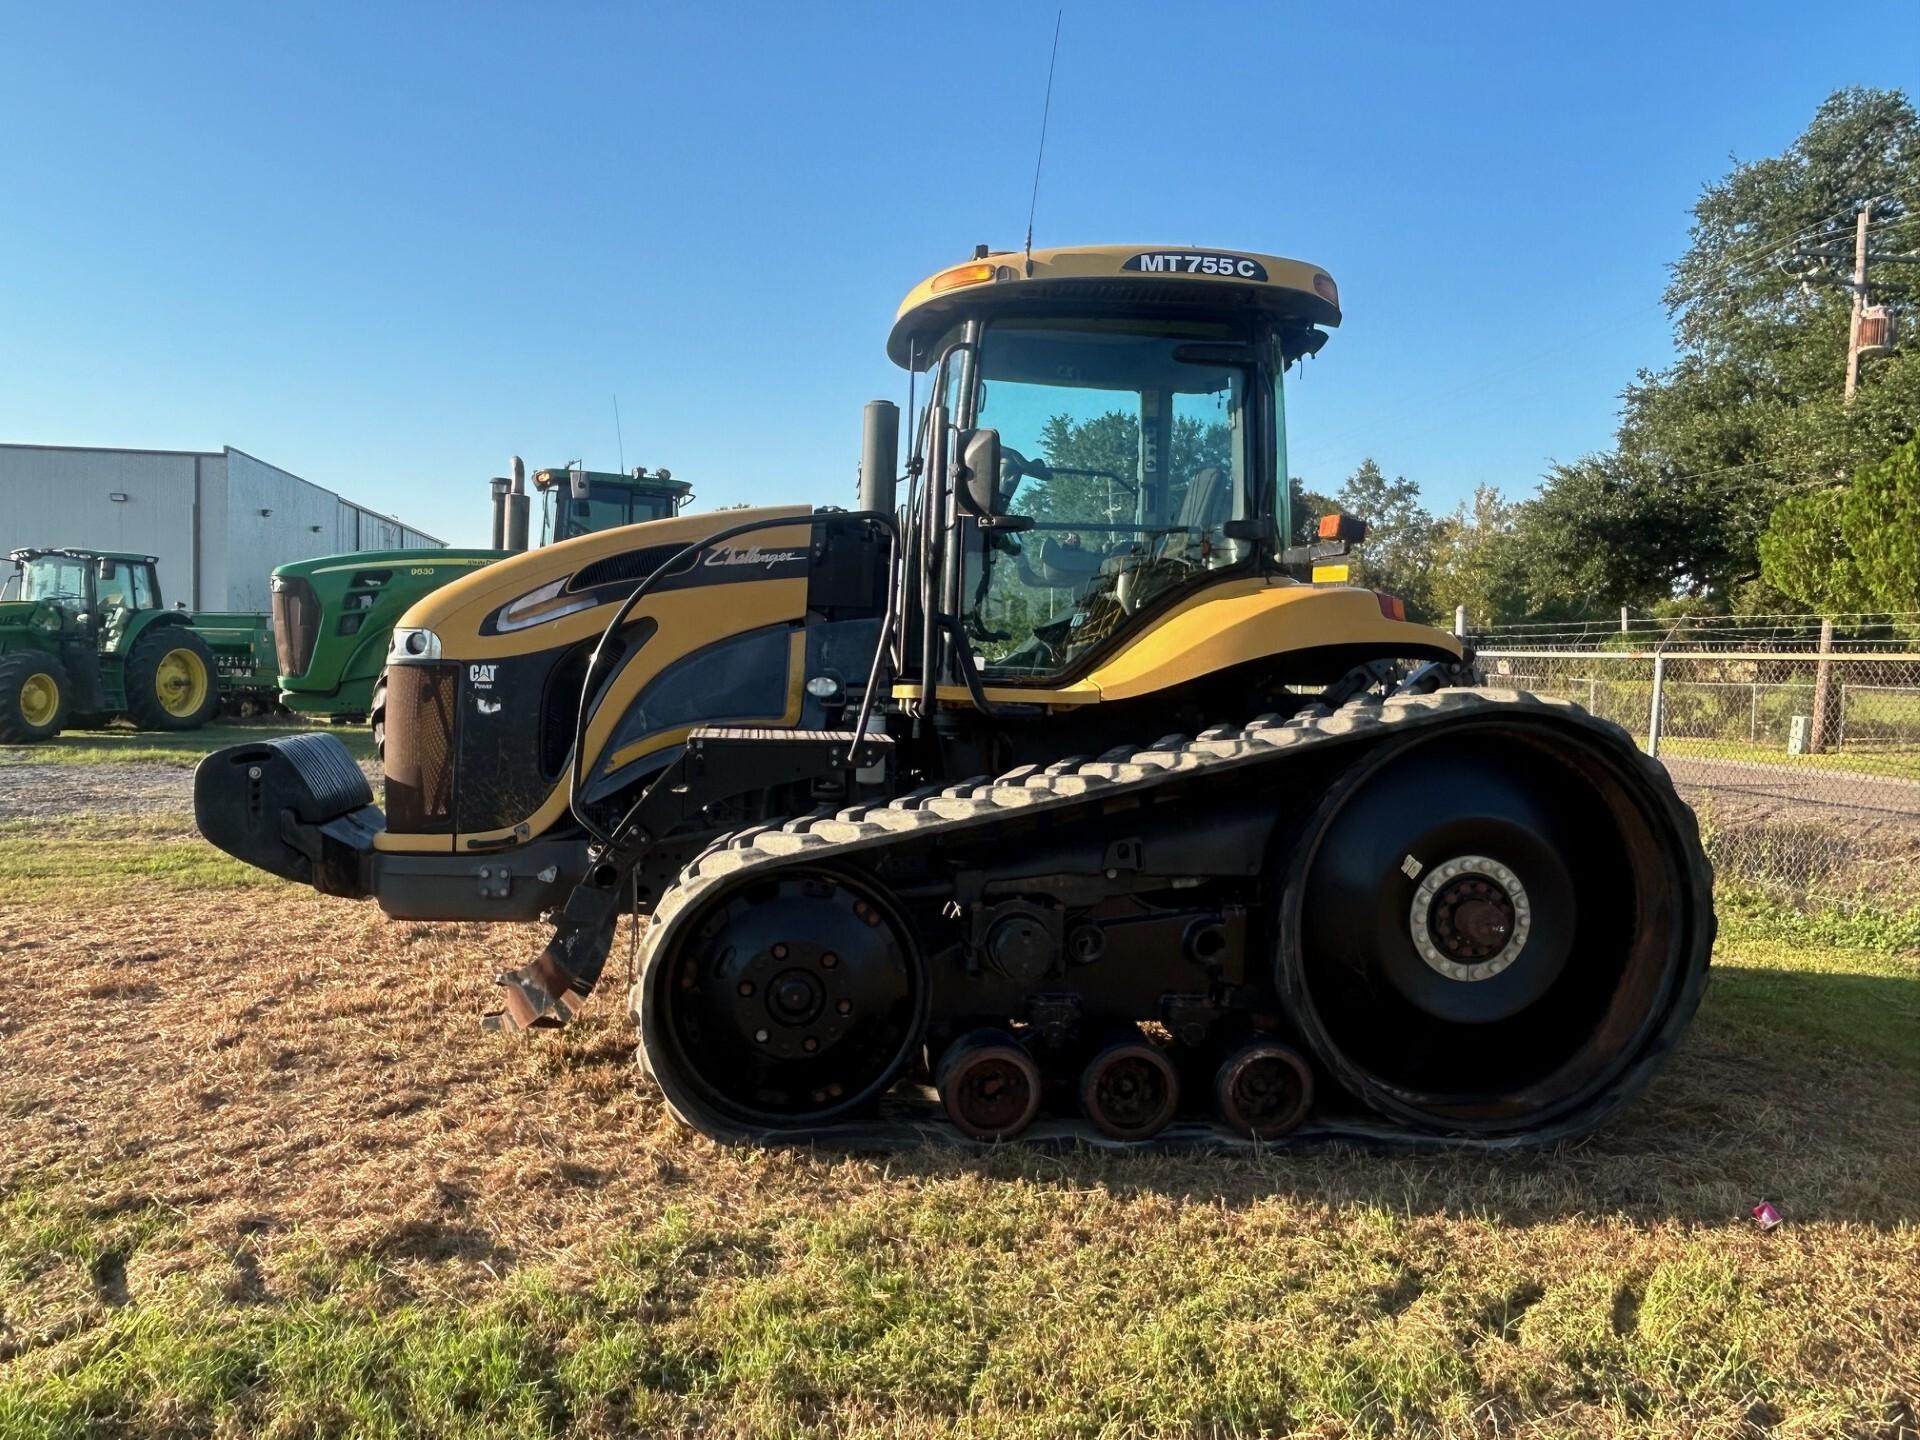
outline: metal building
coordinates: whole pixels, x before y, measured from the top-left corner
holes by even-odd
[[[14,548],[39,545],[142,552],[156,556],[164,602],[184,601],[193,609],[266,611],[269,607],[268,578],[274,567],[294,560],[365,549],[441,547],[445,542],[231,447],[209,452],[141,450],[0,443],[0,556]]]

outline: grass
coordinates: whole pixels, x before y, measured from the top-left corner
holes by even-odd
[[[1920,940],[1911,914],[1785,911],[1756,895],[1728,895],[1714,985],[1681,1051],[1651,1091],[1599,1134],[1574,1146],[1505,1156],[1303,1152],[1145,1156],[1010,1146],[983,1155],[933,1149],[883,1156],[715,1147],[680,1130],[634,1067],[614,975],[568,1031],[511,1039],[477,1032],[493,972],[538,948],[538,928],[404,924],[285,885],[239,892],[191,869],[129,877],[115,856],[188,843],[184,814],[31,821],[34,837],[68,847],[59,875],[0,869],[0,950],[9,960],[0,1018],[0,1437],[72,1436],[1215,1435],[1899,1436],[1920,1395]],[[1762,1234],[1746,1211],[1764,1197],[1788,1222]],[[0,825],[0,866],[17,865],[22,828]]]
[[[18,901],[85,896],[106,903],[141,895],[156,897],[258,888],[280,884],[276,879],[213,848],[178,813],[82,815],[51,828],[45,821],[32,818],[0,821],[0,892]]]
[[[1849,749],[1791,756],[1781,747],[1735,739],[1662,735],[1660,743],[1662,758],[1683,757],[1765,764],[1791,769],[1807,769],[1920,781],[1920,749]]]
[[[357,760],[373,759],[371,732],[364,726],[325,726],[284,720],[214,724],[188,732],[141,732],[121,723],[99,730],[64,732],[48,743],[30,746],[0,746],[0,766],[25,763],[92,766],[134,763],[192,769],[205,754],[222,747],[320,727],[338,736]]]

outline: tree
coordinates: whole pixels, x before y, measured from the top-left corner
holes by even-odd
[[[1909,439],[1920,422],[1920,356],[1910,351],[1871,363],[1852,407],[1841,399],[1851,300],[1845,287],[1854,215],[1865,204],[1889,248],[1908,248],[1920,232],[1920,117],[1901,92],[1855,89],[1833,93],[1784,154],[1736,165],[1695,202],[1689,247],[1675,264],[1666,297],[1680,358],[1664,371],[1644,372],[1626,389],[1615,451],[1554,468],[1523,515],[1531,599],[1537,608],[1597,601],[1646,605],[1684,594],[1724,605],[1761,571],[1758,537],[1783,499],[1826,485]],[[1880,294],[1911,333],[1916,308],[1911,290]]]
[[[1867,608],[1865,591],[1857,568],[1842,533],[1841,514],[1846,492],[1825,489],[1789,497],[1776,507],[1758,545],[1763,581],[1797,605],[1823,615],[1854,612]]]
[[[1477,627],[1513,622],[1525,614],[1525,586],[1519,563],[1516,523],[1519,507],[1506,500],[1495,486],[1477,485],[1473,497],[1435,525],[1432,556],[1428,572],[1428,599],[1434,620],[1444,623],[1456,608],[1464,606],[1471,624]]]
[[[1437,528],[1431,514],[1420,504],[1418,487],[1404,477],[1387,478],[1374,459],[1368,457],[1340,488],[1337,509],[1367,522],[1368,536],[1358,549],[1357,576],[1368,586],[1400,596],[1411,612],[1424,616],[1432,613],[1427,578]]]
[[[1845,489],[1824,489],[1790,497],[1778,506],[1758,544],[1766,583],[1823,615],[1869,611],[1920,612],[1920,438],[1899,447],[1877,463],[1861,466]]]
[[[1862,467],[1844,496],[1841,507],[1841,533],[1857,567],[1864,590],[1875,609],[1896,612],[1920,612],[1920,439],[1901,446],[1879,463]]]
[[[1081,423],[1062,413],[1051,417],[1041,431],[1041,456],[1057,470],[1054,476],[1022,493],[1025,512],[1038,517],[1084,522],[1108,515],[1112,524],[1126,525],[1136,513],[1136,487],[1140,465],[1139,417],[1115,409]],[[1164,512],[1169,519],[1179,515],[1191,477],[1204,468],[1232,469],[1232,437],[1225,423],[1205,423],[1193,416],[1174,417],[1168,460],[1169,491]],[[1056,473],[1063,470],[1098,473]]]
[[[1339,503],[1335,498],[1307,489],[1301,477],[1294,476],[1289,478],[1289,534],[1287,542],[1292,545],[1309,545],[1316,537],[1319,517],[1339,511]]]

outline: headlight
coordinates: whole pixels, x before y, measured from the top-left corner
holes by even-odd
[[[424,628],[396,627],[392,634],[387,659],[387,664],[423,663],[438,660],[441,655],[441,641],[434,631]]]
[[[594,596],[583,594],[569,596],[562,593],[571,576],[563,576],[504,605],[497,614],[494,627],[502,634],[531,627],[594,607],[598,602]]]

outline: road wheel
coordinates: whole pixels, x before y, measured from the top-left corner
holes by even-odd
[[[387,696],[387,677],[383,669],[371,696],[369,719],[376,760],[384,767],[384,754]]]
[[[0,744],[38,744],[56,737],[67,717],[71,694],[70,677],[57,659],[28,651],[0,657]]]
[[[220,702],[212,654],[204,639],[183,626],[171,625],[149,631],[136,642],[125,669],[128,714],[141,730],[185,731],[200,728],[216,713]]]

